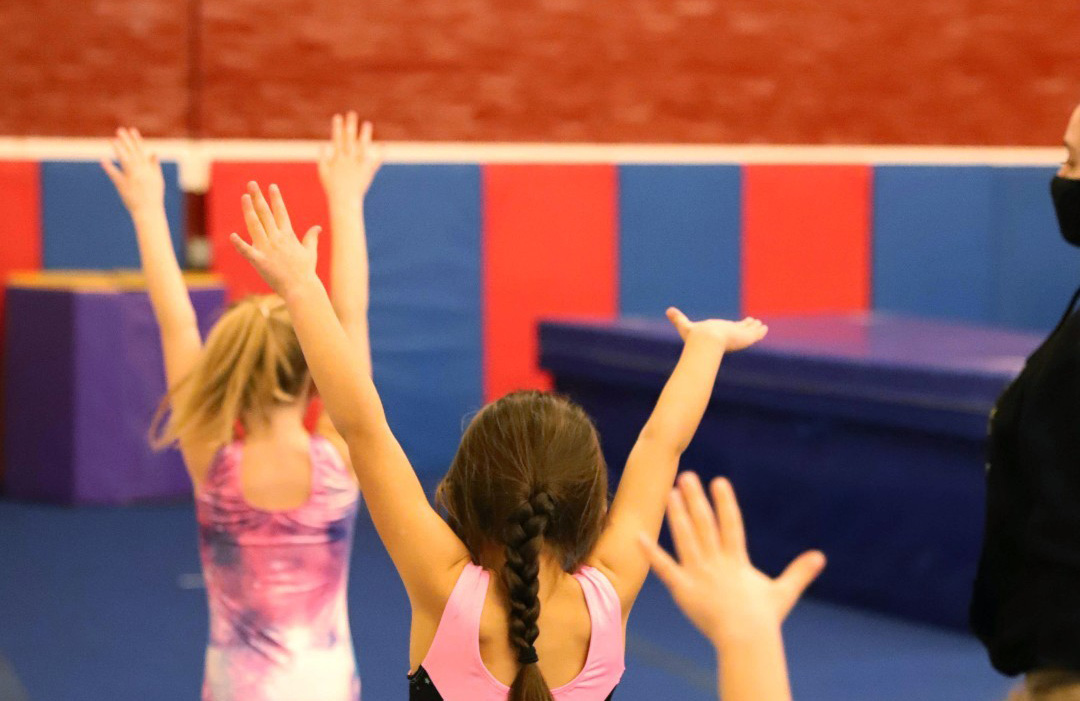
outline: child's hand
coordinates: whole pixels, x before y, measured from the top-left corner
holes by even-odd
[[[245,222],[252,244],[247,243],[236,233],[231,234],[231,241],[237,249],[256,269],[262,278],[282,297],[303,283],[318,279],[315,274],[319,227],[311,227],[300,243],[294,232],[284,203],[277,185],[270,185],[270,205],[265,199],[258,185],[252,181],[248,185],[248,193],[242,196],[241,203]]]
[[[164,179],[157,155],[148,152],[137,129],[119,128],[112,143],[116,157],[120,164],[120,169],[109,159],[102,159],[101,164],[116,187],[126,207],[132,214],[148,208],[162,208],[164,204]]]
[[[366,120],[358,132],[358,116],[356,112],[350,112],[344,116],[338,114],[333,117],[331,144],[323,148],[319,156],[318,169],[320,180],[329,198],[359,198],[361,202],[381,165],[382,158],[381,149],[372,144],[372,124]]]
[[[693,336],[703,336],[720,341],[726,351],[738,351],[757,343],[767,334],[768,328],[760,320],[750,317],[737,322],[715,319],[692,322],[677,308],[672,307],[667,310],[667,317],[676,328],[684,341]]]
[[[771,579],[753,567],[748,557],[741,514],[730,484],[726,479],[717,479],[711,484],[716,513],[710,506],[698,477],[692,473],[683,473],[669,498],[667,516],[679,563],[653,541],[643,534],[640,542],[655,572],[670,590],[675,601],[697,628],[719,648],[737,644],[762,633],[775,633],[804,590],[819,575],[825,564],[825,558],[820,552],[810,551],[795,559],[777,579]]]

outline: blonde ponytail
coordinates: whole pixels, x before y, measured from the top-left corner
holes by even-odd
[[[308,378],[305,361],[283,301],[276,295],[246,297],[228,309],[211,330],[197,364],[183,380],[170,389],[158,410],[151,428],[151,442],[154,447],[161,448],[180,442],[216,447],[231,442],[238,421],[260,423],[268,420],[273,405],[296,401],[305,389]]]

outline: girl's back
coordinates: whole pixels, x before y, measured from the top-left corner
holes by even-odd
[[[198,489],[196,511],[210,613],[210,631],[203,699],[241,699],[253,701],[305,698],[355,700],[360,692],[347,616],[346,585],[358,497],[357,483],[334,446],[323,437],[311,436],[306,456],[301,451],[279,450],[280,472],[294,486],[275,489],[275,466],[263,463],[276,446],[251,444],[249,459],[245,458],[248,446],[239,440],[219,451]],[[303,468],[310,474],[307,490],[303,489]]]
[[[609,698],[624,671],[623,618],[619,599],[607,577],[597,568],[587,567],[570,576],[550,562],[540,575],[538,597],[541,609],[536,623],[540,633],[534,642],[538,663],[556,701],[576,701]],[[506,593],[497,575],[469,562],[463,568],[419,669],[410,678],[410,698],[416,701],[467,698],[477,701],[499,701],[505,699],[521,665],[510,641]],[[425,636],[414,627],[414,635]]]

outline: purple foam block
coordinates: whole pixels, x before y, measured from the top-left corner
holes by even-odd
[[[6,492],[11,497],[69,504],[121,504],[138,500],[188,498],[192,487],[177,450],[152,451],[147,438],[152,417],[166,389],[159,336],[147,295],[143,292],[46,288],[11,286],[8,291],[5,366],[5,394]],[[190,293],[204,334],[226,302],[223,287],[194,288]]]

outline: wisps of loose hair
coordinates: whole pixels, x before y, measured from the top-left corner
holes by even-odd
[[[197,364],[186,377],[170,389],[158,409],[151,426],[150,436],[153,447],[162,448],[177,443],[216,447],[232,441],[237,424],[266,422],[273,406],[298,400],[309,381],[305,360],[283,300],[275,295],[249,296],[230,307],[211,330]]]

